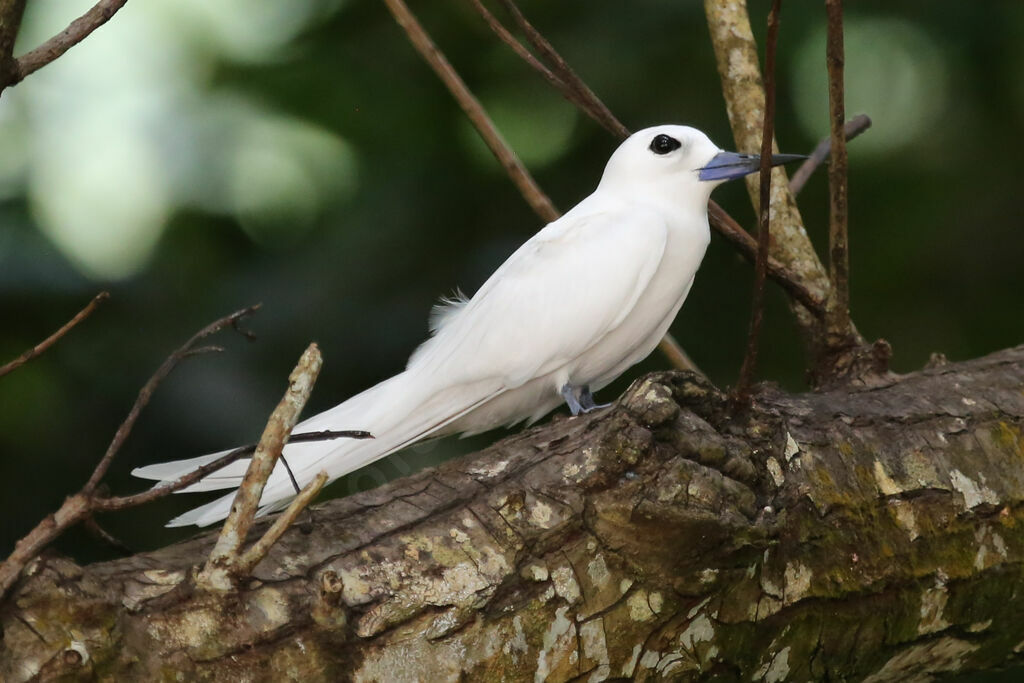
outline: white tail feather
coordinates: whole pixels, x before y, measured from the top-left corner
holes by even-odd
[[[304,486],[322,470],[326,470],[331,481],[352,472],[429,435],[442,431],[446,426],[502,391],[500,382],[491,381],[470,386],[429,387],[435,382],[424,381],[424,373],[413,369],[386,380],[329,410],[307,419],[295,427],[295,433],[328,430],[355,429],[369,431],[375,438],[363,440],[343,439],[287,444],[283,452],[299,487]],[[297,492],[283,464],[279,462],[269,477],[260,501],[262,515],[283,508]],[[170,482],[229,451],[201,457],[147,466],[133,470],[133,475],[162,482]],[[178,516],[169,522],[168,526],[209,525],[224,519],[230,510],[234,492]],[[197,492],[239,487],[250,459],[242,459],[210,475],[181,492]]]

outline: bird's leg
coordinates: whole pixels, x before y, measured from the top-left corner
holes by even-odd
[[[608,407],[611,404],[596,404],[592,393],[588,385],[577,387],[567,382],[562,388],[560,392],[571,412],[572,416],[588,413],[597,409]]]
[[[591,391],[589,385],[584,385],[580,388],[579,403],[583,412],[588,413],[594,410],[608,407],[612,404],[597,404]]]
[[[572,415],[576,416],[586,411],[576,396],[576,387],[567,382],[561,389],[560,393],[569,408]]]

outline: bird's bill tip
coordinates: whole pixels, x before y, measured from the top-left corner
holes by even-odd
[[[723,181],[738,178],[760,170],[761,157],[757,154],[741,154],[733,152],[721,151],[703,167],[698,169],[699,179],[703,181]],[[809,158],[804,155],[788,154],[777,154],[771,156],[771,167]]]

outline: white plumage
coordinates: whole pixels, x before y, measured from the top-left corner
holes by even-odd
[[[331,481],[422,439],[452,433],[477,433],[499,426],[540,418],[566,399],[574,413],[594,407],[589,392],[602,388],[653,350],[685,300],[710,238],[706,207],[712,189],[725,180],[757,170],[757,158],[722,152],[700,130],[668,124],[634,133],[612,155],[596,190],[561,218],[547,225],[510,256],[469,300],[460,293],[436,307],[431,317],[432,336],[412,354],[405,371],[296,426],[295,432],[350,429],[369,430],[376,438],[287,444],[284,453],[300,487],[325,469]],[[208,525],[227,517],[234,492],[173,519],[169,526]],[[261,499],[262,513],[283,508],[296,492],[280,462],[269,480]],[[170,482],[222,453],[143,467],[134,476]],[[184,491],[201,491],[237,488],[249,462],[240,459]]]

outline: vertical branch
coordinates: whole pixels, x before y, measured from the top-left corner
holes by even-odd
[[[19,67],[13,57],[13,49],[21,23],[24,11],[26,0],[0,0],[0,92],[14,81]]]
[[[831,162],[829,168],[830,212],[829,247],[830,261],[830,273],[834,291],[833,299],[827,319],[829,336],[834,340],[847,338],[850,329],[847,191],[847,155],[845,134],[843,11],[843,0],[826,0],[827,20],[827,64],[829,79],[829,97],[831,128]]]
[[[402,0],[383,0],[413,45],[447,87],[533,210],[547,223],[559,218],[559,213],[551,201],[539,187],[528,171],[503,138],[479,102]]]
[[[737,401],[747,403],[750,399],[750,390],[756,368],[763,314],[764,287],[766,278],[770,237],[771,158],[775,109],[775,65],[781,0],[773,0],[768,19],[765,54],[765,77],[764,81],[765,103],[762,126],[761,149],[760,153],[758,250],[756,259],[752,301],[752,309],[747,348],[737,384],[735,395]]]
[[[285,394],[271,415],[242,482],[237,491],[228,517],[200,575],[201,582],[215,588],[227,587],[238,566],[241,547],[255,518],[266,483],[275,467],[285,444],[311,392],[322,365],[322,357],[316,344],[310,344],[289,377],[289,385]]]
[[[761,80],[757,47],[753,36],[745,0],[726,2],[719,0],[705,0],[705,11],[721,80],[726,107],[738,151],[752,154],[761,147],[762,126],[765,98]],[[816,300],[827,301],[831,287],[825,270],[817,256],[804,228],[802,219],[788,187],[785,171],[780,167],[772,170],[774,195],[771,199],[771,210],[774,215],[774,232],[771,243],[771,256],[797,277]],[[796,303],[793,308],[802,331],[813,350],[821,347],[820,329],[813,315]],[[759,206],[759,186],[751,176],[748,180],[748,188],[755,206]]]

